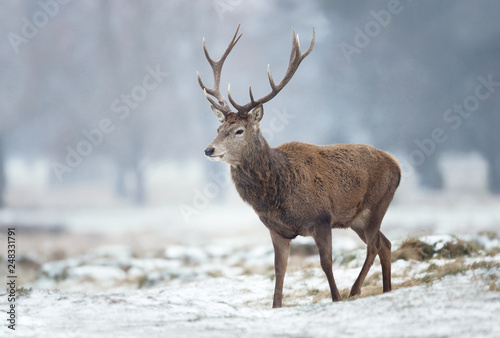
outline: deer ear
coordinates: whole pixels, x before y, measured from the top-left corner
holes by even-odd
[[[264,114],[263,108],[262,104],[253,109],[253,110],[251,114],[251,118],[253,123],[256,124],[258,124],[261,120]]]
[[[219,109],[212,105],[211,107],[213,111],[217,117],[220,122],[223,123],[225,122],[225,116],[222,111],[219,110]]]

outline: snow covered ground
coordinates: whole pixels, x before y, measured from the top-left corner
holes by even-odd
[[[261,276],[247,276],[235,278],[222,277],[159,288],[139,290],[97,292],[78,292],[35,290],[29,296],[19,301],[21,310],[19,326],[13,336],[24,337],[132,337],[144,336],[153,337],[227,337],[252,336],[319,337],[323,336],[380,337],[498,337],[500,333],[500,296],[498,292],[487,291],[487,286],[480,281],[474,281],[470,273],[462,276],[444,279],[431,285],[400,289],[384,295],[337,303],[323,302],[313,304],[310,298],[299,304],[275,310],[270,309],[268,300],[272,291],[270,280]],[[337,271],[338,278],[344,276]]]
[[[169,245],[161,252],[146,252],[140,255],[125,245],[102,246],[83,254],[40,265],[36,280],[23,286],[32,288],[17,299],[18,319],[16,332],[8,332],[9,336],[26,337],[136,337],[142,335],[156,337],[199,336],[203,337],[276,336],[425,337],[469,336],[480,337],[498,337],[500,333],[500,255],[495,249],[500,247],[500,240],[483,235],[467,237],[482,246],[480,252],[458,260],[465,267],[479,262],[488,263],[428,282],[406,287],[403,283],[428,276],[431,266],[443,266],[458,259],[434,258],[428,261],[396,260],[393,264],[393,286],[401,286],[389,294],[381,294],[380,264],[374,265],[368,278],[373,285],[364,287],[363,292],[376,289],[375,295],[336,303],[330,302],[327,282],[320,268],[317,255],[311,254],[308,241],[301,241],[294,248],[285,282],[283,309],[271,309],[273,286],[273,252],[270,246],[242,246],[230,242],[197,246],[189,245]],[[364,249],[351,249],[337,256],[334,265],[335,276],[340,291],[350,287],[357,275],[364,258]],[[425,236],[421,240],[439,250],[447,243],[459,241],[455,236]],[[8,305],[5,293],[0,298],[0,307],[5,310]]]
[[[20,270],[19,285],[24,288],[17,300],[17,323],[15,331],[9,330],[3,318],[0,336],[29,337],[175,337],[179,336],[208,337],[271,336],[300,337],[500,337],[500,241],[497,230],[500,224],[499,200],[492,198],[476,202],[446,197],[430,201],[425,198],[407,203],[395,202],[383,224],[384,231],[393,243],[393,253],[408,238],[417,237],[435,250],[433,258],[421,260],[394,260],[392,273],[394,291],[381,295],[380,265],[377,260],[370,272],[360,298],[331,303],[327,284],[311,239],[298,238],[294,242],[284,285],[284,308],[271,309],[274,284],[273,251],[268,233],[248,206],[227,207],[212,204],[189,223],[183,221],[176,208],[112,209],[93,210],[71,209],[56,213],[47,210],[4,210],[0,215],[1,224],[18,224],[17,255]],[[352,231],[334,230],[334,273],[338,288],[344,296],[357,276],[365,256],[365,248]],[[440,256],[437,252],[453,243],[473,243],[475,251],[456,257]],[[6,293],[0,293],[0,310],[5,314],[9,306]],[[26,226],[32,223],[41,224],[42,230]],[[2,229],[1,246],[5,248],[5,235]],[[4,255],[0,271],[6,271]],[[49,227],[56,223],[65,227]],[[442,266],[446,273],[438,274]]]

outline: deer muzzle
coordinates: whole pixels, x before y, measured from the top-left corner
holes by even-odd
[[[212,156],[215,150],[212,146],[211,148],[209,148],[205,149],[205,155],[209,157]]]

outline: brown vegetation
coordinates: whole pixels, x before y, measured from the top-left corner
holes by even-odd
[[[456,239],[444,243],[442,247],[436,250],[435,245],[428,244],[416,238],[411,238],[404,241],[399,248],[392,253],[392,260],[393,262],[399,259],[408,260],[426,261],[432,258],[445,258],[449,259],[466,256],[472,256],[479,253],[480,251],[485,249],[479,243],[472,241],[465,241],[460,239]]]
[[[486,251],[483,246],[474,241],[465,241],[457,238],[445,243],[437,250],[434,245],[428,244],[417,238],[411,238],[404,241],[399,248],[392,253],[393,262],[399,259],[430,263],[423,274],[411,274],[415,267],[406,269],[402,274],[394,277],[404,278],[403,282],[393,284],[393,290],[421,285],[431,284],[447,276],[452,276],[465,273],[469,271],[477,271],[474,278],[482,280],[487,284],[490,291],[500,292],[500,262],[492,260],[483,260],[467,263],[467,257],[484,257],[493,256],[500,251],[498,247]],[[341,298],[350,300],[378,295],[382,294],[379,287],[382,280],[380,272],[376,272],[367,277],[363,285],[363,293],[355,297],[350,297],[348,288],[340,290]],[[314,290],[313,302],[316,303],[328,297],[328,291]],[[356,257],[355,253],[351,252],[342,255],[341,264],[345,265]]]

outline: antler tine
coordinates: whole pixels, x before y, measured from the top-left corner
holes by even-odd
[[[225,60],[227,56],[228,56],[232,49],[236,44],[238,42],[242,35],[242,32],[238,37],[238,34],[241,24],[239,24],[235,33],[228,47],[222,57],[217,60],[216,62],[222,64]]]
[[[301,57],[303,59],[309,55],[312,51],[314,47],[315,43],[315,30],[313,26],[313,37],[310,46],[307,51],[302,54]]]
[[[251,88],[251,86],[249,86],[249,95],[252,103],[256,102],[254,100],[254,99]]]
[[[278,89],[274,82],[272,75],[270,71],[270,66],[268,63],[267,71],[268,77],[270,84],[271,87],[273,91]]]
[[[204,89],[204,94],[205,96],[211,104],[217,107],[219,106],[219,105],[215,103],[215,101],[211,98],[209,96],[209,94],[208,94],[206,89]]]
[[[230,92],[230,83],[228,86],[228,96],[229,100],[233,106],[238,112],[239,115],[243,114],[241,113],[245,108],[245,106],[241,106],[236,103],[233,99]],[[249,86],[249,95],[251,100],[250,104],[255,104],[256,107],[258,104],[254,99],[252,91],[251,86]]]
[[[231,103],[233,106],[238,112],[238,115],[245,107],[246,106],[241,106],[239,105],[232,99],[230,91],[230,84],[228,84],[228,98]]]
[[[299,38],[298,34],[296,34],[293,27],[292,28],[292,50],[290,56],[290,63],[295,59],[297,55],[301,56],[300,51],[300,47]]]
[[[267,70],[269,82],[272,90],[269,94],[259,99],[255,100],[252,94],[250,86],[249,92],[251,100],[252,101],[242,106],[235,103],[230,94],[229,87],[228,90],[228,96],[231,103],[240,115],[246,115],[252,109],[260,104],[267,102],[276,96],[286,85],[291,79],[302,61],[310,54],[314,47],[315,41],[315,30],[313,27],[313,35],[311,43],[307,51],[301,54],[299,39],[292,26],[292,48],[288,68],[282,80],[276,85],[271,74],[270,68],[269,64]]]
[[[204,90],[205,95],[212,105],[213,105],[226,115],[226,114],[230,112],[230,108],[227,102],[220,91],[220,83],[222,67],[227,56],[228,56],[232,49],[239,40],[243,34],[238,35],[240,25],[238,25],[237,29],[224,54],[218,59],[214,61],[210,56],[205,43],[205,38],[203,38],[203,48],[206,58],[210,65],[213,71],[214,80],[214,84],[213,88],[208,88],[204,85],[198,72],[197,74],[199,86]],[[217,104],[214,100],[210,98],[207,94],[211,95],[217,99],[219,103]]]

